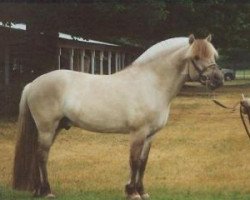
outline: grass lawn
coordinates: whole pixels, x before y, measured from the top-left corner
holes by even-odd
[[[229,191],[231,192],[225,191],[190,191],[186,190],[182,191],[171,190],[160,188],[152,189],[151,193],[152,199],[157,200],[250,200],[250,193],[242,193],[238,191]],[[113,190],[105,191],[107,190],[93,191],[65,191],[58,189],[61,195],[55,198],[61,200],[119,200],[125,200],[126,198],[122,196],[120,192],[116,190],[112,191]],[[26,193],[18,192],[8,189],[0,187],[0,199],[5,200],[30,200],[34,199],[30,194]],[[34,198],[38,200],[45,198]]]
[[[214,96],[226,105],[232,105],[239,101],[242,93],[250,94],[250,81],[236,81],[229,82],[222,88],[211,94],[204,88],[191,83],[184,88],[179,96],[173,101],[168,125],[157,134],[153,144],[145,177],[145,184],[153,200],[161,200],[171,199],[178,200],[191,200],[195,199],[209,200],[216,199],[220,200],[250,199],[250,142],[241,123],[239,113],[225,110],[213,104],[210,98]],[[117,134],[98,134],[74,128],[67,131],[63,131],[58,137],[51,150],[48,167],[51,186],[58,199],[67,200],[76,200],[81,199],[88,200],[107,199],[114,200],[125,199],[123,190],[125,184],[129,177],[128,155],[129,147],[129,136]],[[15,119],[11,120],[0,120],[0,199],[31,199],[31,194],[11,191],[11,181],[12,165],[17,125]]]

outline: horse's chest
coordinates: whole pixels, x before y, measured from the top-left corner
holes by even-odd
[[[134,115],[131,119],[130,121],[132,126],[135,128],[137,128],[145,126],[150,127],[148,128],[156,131],[162,128],[166,125],[169,115],[169,110],[170,112],[169,106],[166,107],[164,107],[156,109],[145,109],[144,112],[139,112]]]

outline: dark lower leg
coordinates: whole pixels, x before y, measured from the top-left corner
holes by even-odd
[[[143,182],[144,174],[146,167],[148,159],[149,151],[150,151],[151,143],[145,143],[145,144],[142,154],[144,155],[141,155],[140,162],[139,172],[138,181],[136,185],[136,188],[139,194],[141,195],[145,193],[144,188]]]
[[[139,140],[132,142],[130,149],[130,160],[131,176],[130,183],[125,186],[125,190],[128,195],[136,194],[137,192],[136,184],[136,180],[138,173],[138,172],[140,165],[140,156],[141,154],[144,141],[142,140]]]
[[[34,167],[34,172],[32,173],[35,173],[31,176],[33,176],[33,186],[32,190],[35,190],[34,195],[35,196],[39,196],[37,189],[38,187],[39,189],[41,184],[40,175],[38,162],[35,162]]]
[[[35,194],[33,195],[38,196],[45,196],[51,193],[50,184],[49,186],[47,171],[46,164],[47,166],[47,160],[49,149],[50,148],[40,147],[39,148],[37,154],[37,162],[38,164],[37,168],[38,172],[38,177],[36,181],[37,185],[36,183]]]

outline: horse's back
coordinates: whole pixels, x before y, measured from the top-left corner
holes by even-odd
[[[71,84],[73,84],[73,81],[80,78],[80,79],[84,80],[83,78],[84,76],[88,76],[90,75],[84,73],[72,71],[70,70],[56,70],[42,75],[37,78],[32,82],[30,83],[31,91],[31,95],[47,96],[49,98],[55,98],[53,97],[60,98],[64,93],[66,88]]]

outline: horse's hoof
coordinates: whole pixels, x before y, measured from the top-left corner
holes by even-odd
[[[51,193],[49,194],[48,194],[44,197],[47,198],[55,198],[55,195]]]
[[[34,190],[33,192],[33,196],[34,198],[38,198],[41,197],[40,190]]]
[[[150,199],[150,195],[147,193],[145,193],[141,195],[142,200],[149,200]]]
[[[142,200],[141,196],[137,193],[133,194],[127,196],[127,200]]]

